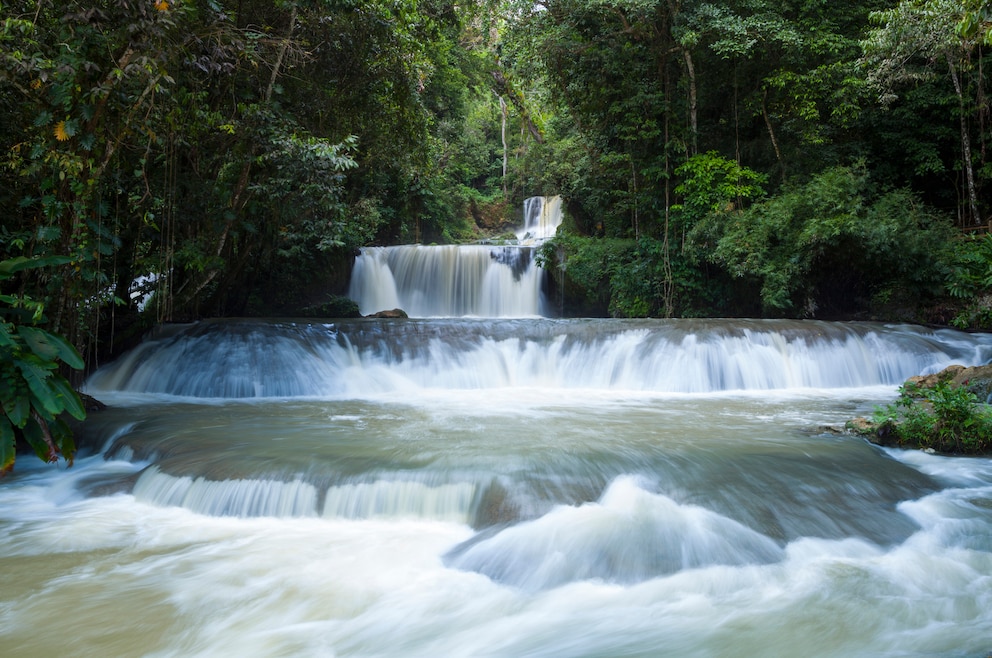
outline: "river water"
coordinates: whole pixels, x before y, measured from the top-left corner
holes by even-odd
[[[992,460],[886,450],[829,429],[894,399],[898,384],[910,375],[992,359],[992,337],[907,326],[771,321],[435,320],[326,322],[226,321],[171,327],[88,380],[87,391],[112,405],[81,428],[82,453],[73,468],[50,467],[25,457],[0,485],[0,655],[9,656],[986,656],[992,649]]]

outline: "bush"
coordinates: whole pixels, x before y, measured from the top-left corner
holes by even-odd
[[[872,431],[877,435],[895,437],[897,445],[930,449],[945,453],[977,454],[992,451],[992,412],[987,405],[979,404],[976,396],[964,387],[943,380],[930,388],[924,388],[914,383],[905,383],[899,390],[899,396],[895,402],[884,407],[876,408],[873,418],[874,427]]]
[[[63,336],[44,330],[38,325],[44,321],[43,304],[20,295],[0,294],[0,477],[13,468],[16,456],[16,442],[19,436],[45,461],[54,462],[63,456],[71,465],[75,450],[72,432],[64,418],[65,412],[81,421],[86,414],[80,398],[67,381],[58,371],[61,362],[70,368],[81,369],[85,365],[74,347]],[[22,257],[0,261],[0,282],[10,281],[20,272],[68,262],[67,257],[28,258]]]

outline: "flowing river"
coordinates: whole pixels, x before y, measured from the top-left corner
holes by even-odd
[[[219,321],[169,327],[90,378],[85,390],[112,405],[83,424],[81,454],[72,468],[46,466],[24,456],[0,486],[0,654],[7,656],[397,656],[410,657],[505,656],[986,656],[992,649],[992,460],[879,449],[853,436],[826,430],[890,401],[904,378],[955,363],[978,364],[992,359],[992,336],[876,324],[769,321],[628,321],[531,319],[310,321]]]

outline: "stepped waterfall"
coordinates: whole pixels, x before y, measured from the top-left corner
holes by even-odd
[[[560,197],[529,197],[524,203],[524,225],[518,233],[519,245],[467,245],[371,247],[364,248],[356,260],[348,293],[349,297],[357,302],[363,315],[399,308],[412,317],[532,317],[548,315],[548,303],[542,291],[544,273],[534,259],[534,246],[553,236],[562,219]]]
[[[80,452],[73,468],[60,471],[25,459],[0,486],[0,644],[11,657],[64,655],[66,630],[78,656],[766,656],[985,656],[992,647],[992,461],[881,448],[840,430],[846,421],[890,402],[906,377],[992,361],[992,336],[910,325],[782,320],[626,320],[545,318],[533,245],[367,248],[356,261],[352,293],[365,314],[399,306],[411,319],[230,319],[161,326],[129,353],[91,374],[84,390],[109,405],[78,428]],[[518,240],[539,241],[554,233],[532,207]],[[60,633],[43,632],[39,619],[59,619]]]

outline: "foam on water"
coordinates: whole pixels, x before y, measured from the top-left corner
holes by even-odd
[[[901,326],[780,321],[647,321],[622,323],[607,321],[341,321],[324,324],[240,320],[197,324],[148,341],[117,362],[97,371],[85,384],[89,393],[159,393],[177,396],[231,398],[300,397],[359,397],[395,391],[432,389],[575,388],[683,393],[743,390],[764,391],[812,388],[849,388],[899,384],[909,376],[934,371],[952,363],[980,364],[992,357],[992,337]]]
[[[592,549],[597,532],[565,522],[571,513],[596,526],[596,514],[610,514],[639,541],[661,521],[691,535],[715,529],[717,543],[743,539],[758,551],[754,560],[701,560],[693,567],[623,581],[577,572],[590,554],[579,549],[571,572],[555,587],[548,578],[573,552],[538,551],[542,588],[526,587],[445,565],[440,557],[470,539],[472,531],[464,525],[419,519],[221,518],[199,515],[181,508],[148,506],[127,495],[53,501],[47,494],[59,479],[48,473],[24,473],[0,486],[0,566],[4,567],[0,603],[0,639],[10,655],[148,655],[153,656],[270,655],[541,656],[653,655],[659,651],[682,656],[745,655],[794,656],[799,646],[804,656],[879,655],[984,655],[992,643],[992,555],[987,509],[973,502],[989,490],[949,490],[906,503],[921,526],[909,540],[888,548],[855,538],[831,540],[810,537],[770,547],[733,524],[643,490],[634,479],[619,479],[596,505],[557,511],[542,523],[525,524],[520,539],[534,545]],[[61,609],[65,633],[38,633],[32,620]],[[106,466],[92,462],[79,464],[89,477]],[[622,541],[609,527],[598,526],[606,535]]]

